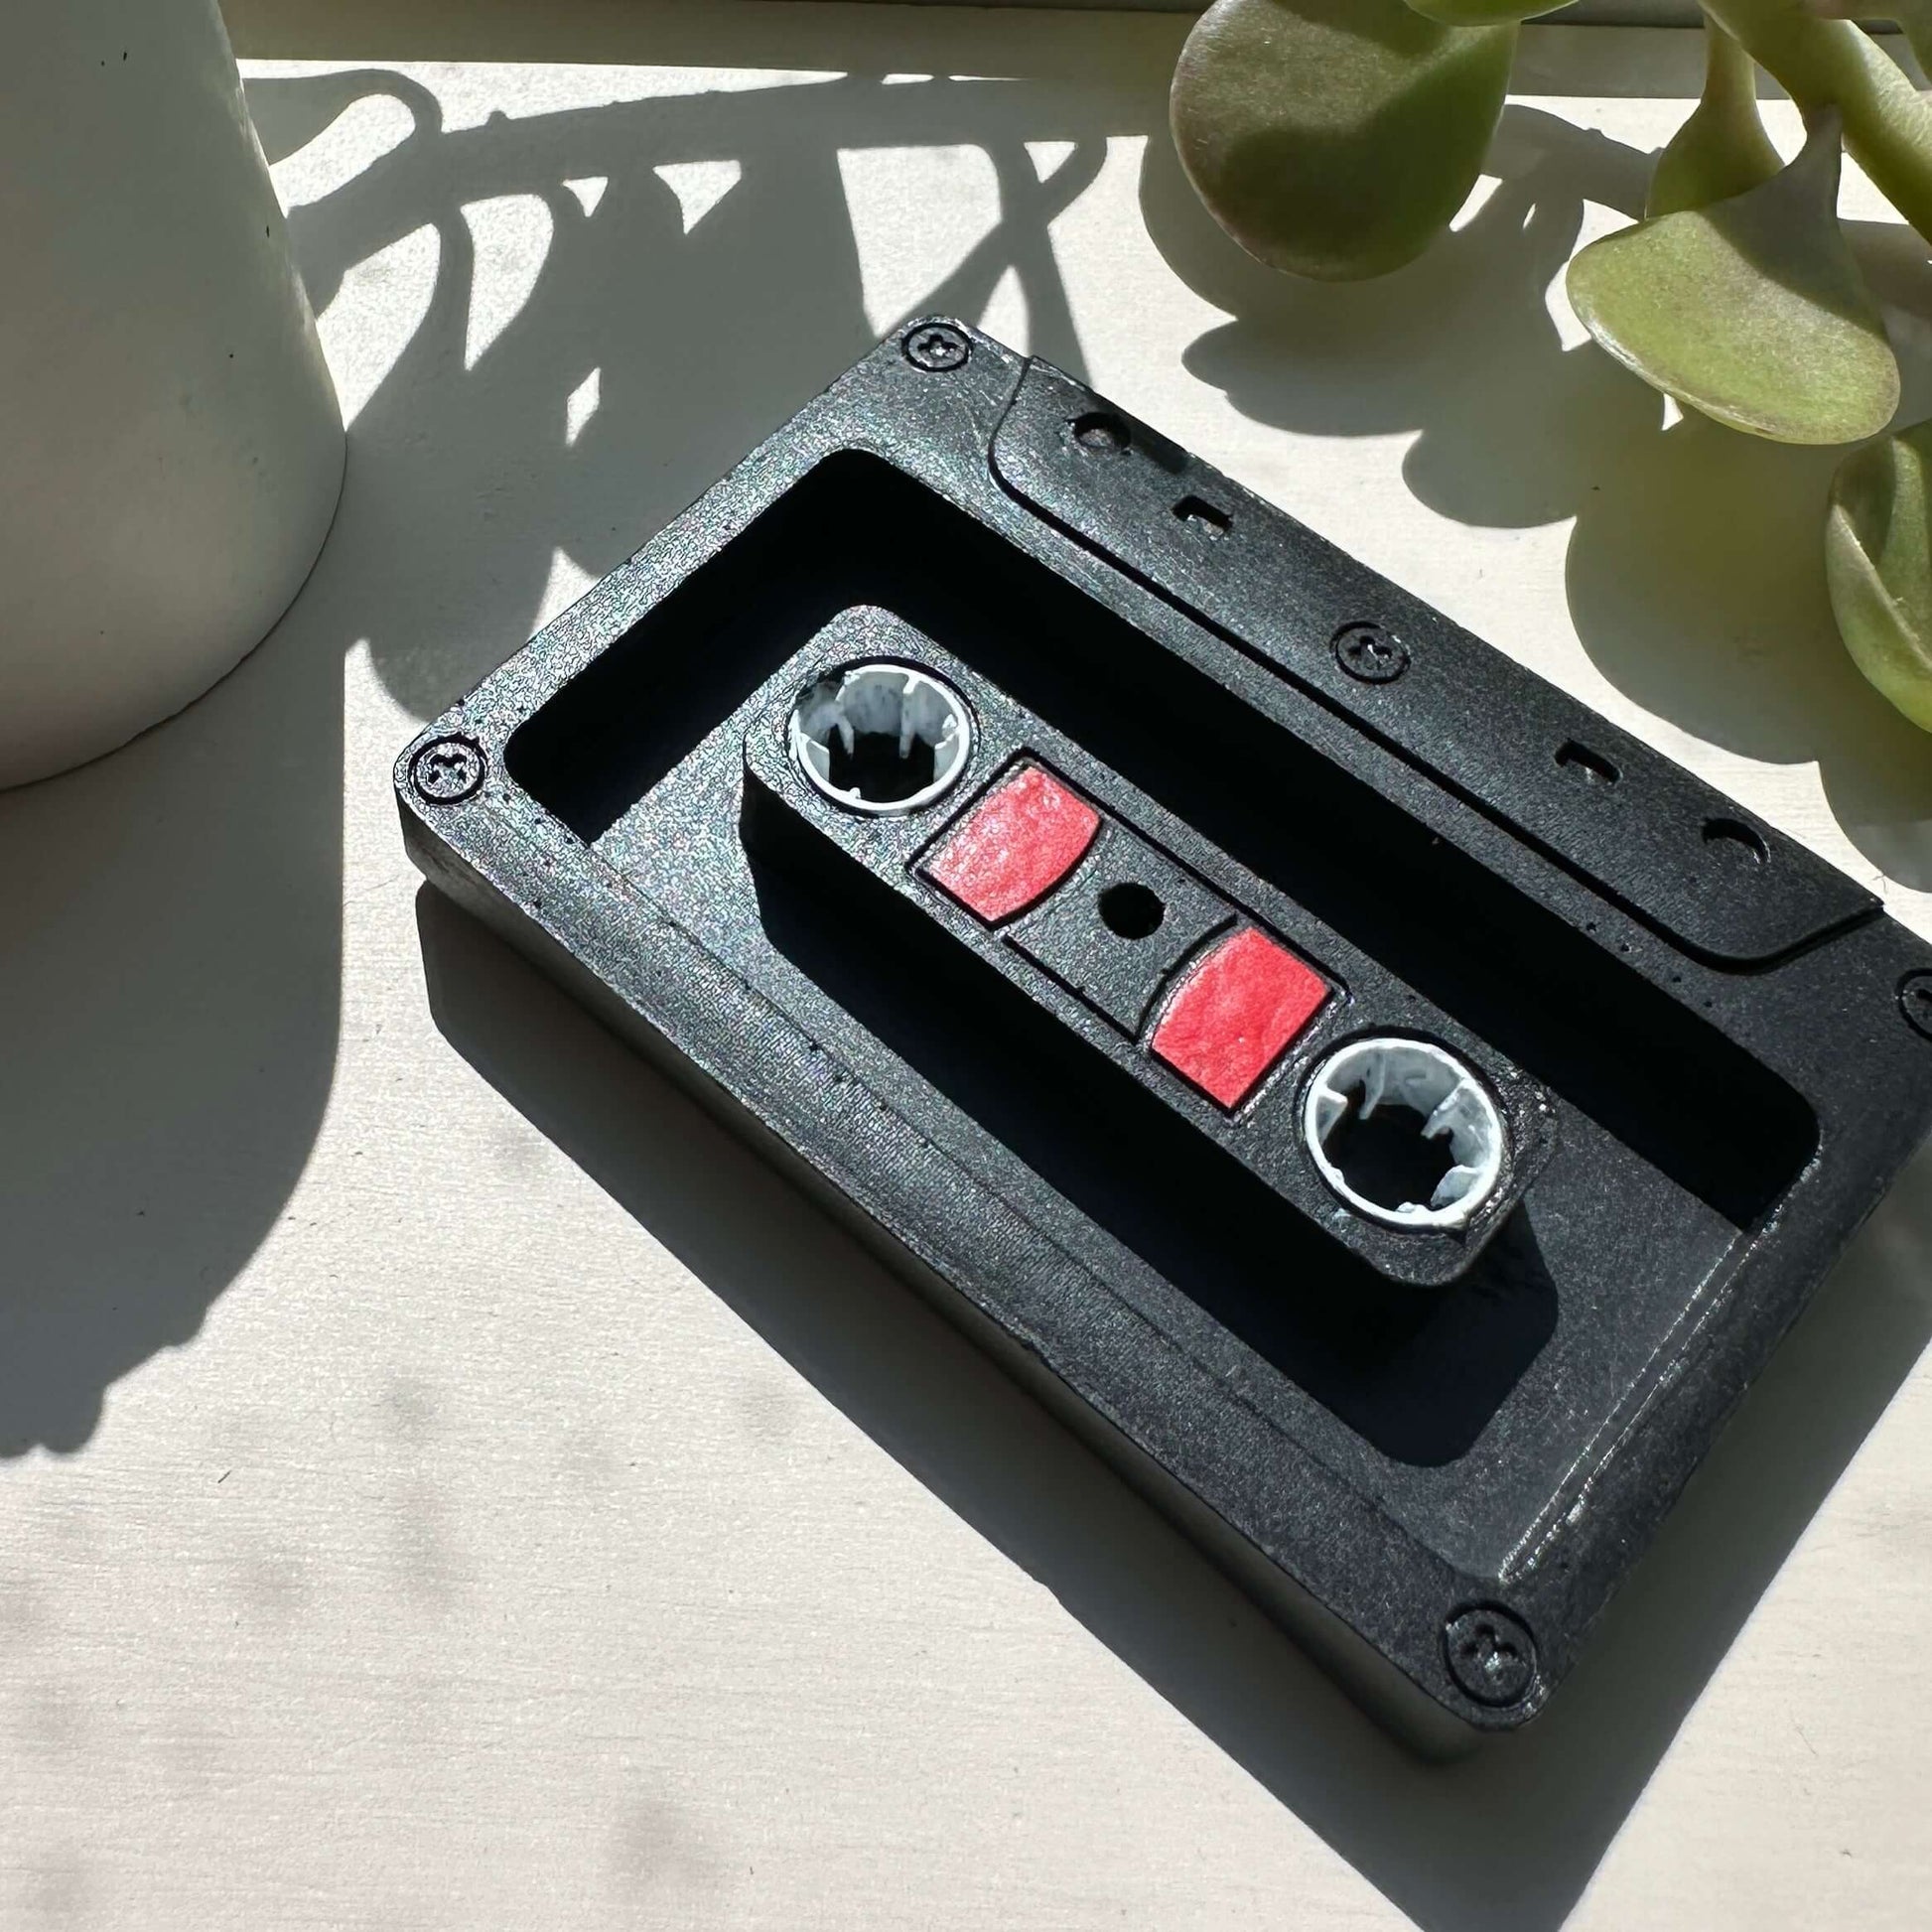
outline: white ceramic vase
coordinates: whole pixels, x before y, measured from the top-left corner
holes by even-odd
[[[271,183],[247,114],[216,0],[19,0],[0,11],[0,786],[42,777],[107,751],[198,697],[268,631],[299,590],[325,540],[340,492],[345,452],[341,414]]]

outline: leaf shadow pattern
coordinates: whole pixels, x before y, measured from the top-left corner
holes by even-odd
[[[921,305],[968,309],[1011,265],[1028,293],[1036,347],[1078,373],[1081,360],[1042,225],[1091,173],[1108,137],[1158,127],[1158,101],[1096,103],[1063,84],[841,81],[559,112],[455,129],[409,75],[377,70],[256,82],[252,98],[270,152],[288,152],[371,93],[402,101],[413,130],[385,157],[295,215],[292,232],[317,301],[396,242],[428,228],[439,254],[428,314],[355,421],[344,511],[315,580],[279,630],[205,702],[113,759],[12,798],[0,823],[0,881],[17,933],[0,956],[0,993],[17,1013],[61,1016],[9,1054],[0,1445],[83,1445],[107,1385],[158,1349],[187,1339],[284,1208],[330,1096],[342,966],[343,654],[361,646],[404,708],[430,716],[524,641],[560,550],[589,573],[618,560],[871,341],[835,156],[841,143],[985,146],[1005,194],[1003,228]],[[1554,1708],[1514,1751],[1433,1769],[1404,1758],[1180,1540],[852,1245],[561,996],[429,894],[420,912],[434,1018],[456,1046],[795,1366],[1420,1924],[1447,1932],[1548,1932],[1565,1918],[1711,1670],[1932,1327],[1926,1188],[1900,1189],[1738,1418]],[[1497,521],[1532,518],[1580,493],[1572,456],[1459,481],[1455,455],[1480,413],[1450,414],[1456,364],[1412,365],[1400,330],[1362,308],[1352,322],[1387,381],[1378,393],[1334,325],[1323,370],[1286,401],[1342,435],[1431,410],[1442,454],[1417,463],[1431,499],[1486,501]],[[511,193],[538,198],[552,226],[551,252],[529,302],[467,368],[475,265],[466,205]],[[1539,339],[1544,380],[1612,438],[1653,434],[1634,404]],[[1521,260],[1524,287],[1573,219],[1515,201],[1467,245]],[[741,184],[689,232],[656,165],[736,160]],[[573,441],[565,402],[593,368],[601,372],[600,412]],[[1035,179],[1026,140],[1073,143],[1048,183]],[[1481,275],[1461,286],[1465,332],[1481,329]],[[592,176],[609,184],[592,213],[565,186]],[[1277,320],[1320,341],[1318,304]]]
[[[1446,512],[1505,526],[1590,513],[1609,460],[1653,461],[1666,436],[1651,392],[1590,348],[1565,350],[1542,298],[1574,242],[1585,199],[1636,205],[1645,158],[1552,117],[1512,108],[1498,150],[1508,179],[1477,221],[1401,277],[1360,290],[1298,290],[1185,224],[1198,209],[1173,171],[1156,96],[1096,108],[1064,86],[942,81],[898,89],[848,79],[706,102],[656,101],[447,131],[420,98],[404,143],[295,222],[317,289],[427,223],[443,261],[430,316],[358,421],[356,496],[337,633],[364,637],[387,686],[415,712],[432,713],[524,639],[558,546],[588,572],[608,568],[871,341],[833,154],[840,142],[980,144],[995,158],[1004,221],[921,305],[972,313],[1010,265],[1026,286],[1036,348],[1077,373],[1082,365],[1043,224],[1092,176],[1109,135],[1149,133],[1143,203],[1168,258],[1235,320],[1198,344],[1191,364],[1263,419],[1339,436],[1420,427],[1407,475],[1420,496]],[[1567,1917],[1711,1673],[1932,1330],[1932,1216],[1925,1164],[1892,1197],[1747,1403],[1602,1625],[1590,1653],[1532,1731],[1456,1766],[1421,1766],[1384,1738],[1213,1570],[852,1243],[498,943],[426,889],[417,901],[433,1018],[454,1045],[803,1375],[1430,1932],[1551,1932]],[[530,303],[466,371],[467,201],[540,194],[555,228],[550,259]],[[744,179],[688,235],[652,167],[701,158],[738,160]],[[304,90],[407,87],[403,75],[258,89],[263,116],[321,113]],[[604,406],[565,455],[562,399],[596,366]],[[1038,183],[1021,137],[1074,144],[1047,183]],[[610,183],[589,218],[560,185],[589,175]],[[457,560],[416,579],[423,544]],[[796,288],[802,300],[774,313],[771,288]]]
[[[373,99],[408,123],[396,146],[291,213],[294,251],[319,309],[408,236],[434,238],[434,283],[420,322],[354,417],[338,522],[307,586],[275,631],[212,693],[109,759],[8,794],[0,814],[0,1008],[19,1019],[1,1037],[0,1454],[78,1450],[94,1433],[108,1388],[161,1350],[186,1343],[282,1215],[319,1132],[337,1061],[343,972],[344,658],[364,649],[390,695],[416,716],[432,716],[526,640],[562,558],[591,577],[614,567],[874,341],[840,167],[840,150],[952,143],[986,152],[1003,198],[998,223],[927,300],[977,314],[1011,269],[1041,348],[1076,368],[1081,359],[1045,225],[1095,176],[1123,113],[1120,91],[1011,79],[889,85],[878,70],[448,124],[436,91],[408,71],[370,69],[256,79],[247,90],[266,154],[287,157]],[[479,263],[466,207],[497,196],[530,196],[550,222],[550,244],[526,303],[473,353]],[[659,165],[733,161],[738,184],[692,225]],[[595,370],[601,405],[573,437],[568,398]],[[1058,144],[1042,181],[1027,142]],[[604,177],[594,210],[567,184]]]
[[[1544,297],[1574,247],[1587,200],[1637,215],[1651,157],[1532,107],[1506,108],[1489,164],[1501,182],[1476,213],[1410,268],[1370,285],[1292,284],[1243,261],[1189,196],[1163,144],[1151,144],[1142,192],[1152,233],[1173,267],[1234,318],[1195,341],[1187,365],[1252,418],[1305,432],[1357,435],[1417,430],[1403,473],[1417,498],[1460,522],[1508,527],[1575,518],[1566,575],[1570,609],[1583,649],[1613,684],[1642,708],[1732,753],[1775,763],[1815,763],[1838,825],[1871,865],[1910,889],[1932,889],[1932,745],[1863,681],[1838,641],[1824,585],[1825,495],[1842,451],[1791,449],[1735,434],[1693,414],[1667,426],[1657,397],[1588,343],[1566,350]],[[1889,303],[1906,383],[1905,421],[1932,405],[1932,332],[1897,305],[1928,313],[1924,250],[1895,224],[1850,224],[1872,283]]]
[[[358,478],[314,596],[354,598],[376,617],[366,632],[373,664],[399,700],[425,716],[443,708],[529,636],[559,549],[588,577],[605,575],[781,421],[873,345],[838,157],[842,148],[973,144],[990,156],[1002,198],[1000,221],[916,307],[979,315],[1008,269],[1016,273],[1038,349],[1078,367],[1081,353],[1046,238],[1048,222],[1091,182],[1105,156],[1104,124],[1026,82],[946,81],[890,87],[867,75],[578,108],[446,130],[437,96],[405,72],[373,70],[251,82],[248,99],[271,156],[315,126],[318,92],[341,111],[374,94],[403,102],[412,131],[335,193],[293,211],[291,232],[317,304],[326,304],[347,271],[423,228],[434,230],[440,262],[428,313],[355,421]],[[465,354],[476,262],[465,207],[510,195],[541,198],[552,233],[531,297],[468,367]],[[655,169],[696,161],[733,162],[738,182],[688,230],[677,195]],[[595,372],[600,402],[582,435],[566,440],[566,399]],[[1041,182],[1022,137],[1071,144]],[[424,551],[475,556],[476,570],[422,569]],[[591,210],[564,184],[588,179],[602,184]]]

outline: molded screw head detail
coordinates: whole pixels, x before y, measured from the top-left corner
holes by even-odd
[[[1379,684],[1391,682],[1403,675],[1410,663],[1410,653],[1406,645],[1379,625],[1364,622],[1346,625],[1335,636],[1333,646],[1338,663],[1347,674],[1364,683]]]
[[[1126,423],[1108,412],[1090,412],[1074,420],[1070,426],[1071,440],[1076,447],[1091,455],[1118,456],[1130,447],[1131,436]]]
[[[1908,1025],[1922,1036],[1932,1039],[1932,971],[1920,970],[1906,975],[1899,985],[1897,998],[1901,1012]]]
[[[970,357],[971,344],[962,331],[942,322],[917,325],[903,339],[902,347],[905,357],[913,366],[928,372],[947,372],[961,367]]]
[[[425,801],[438,804],[454,803],[473,795],[482,785],[485,771],[485,760],[481,749],[468,740],[453,737],[435,741],[417,753],[411,763],[410,774],[414,789]]]
[[[1473,1702],[1499,1709],[1521,1703],[1533,1689],[1538,1675],[1535,1643],[1527,1626],[1510,1613],[1494,1606],[1474,1605],[1453,1614],[1444,1629],[1445,1660],[1455,1683]]]

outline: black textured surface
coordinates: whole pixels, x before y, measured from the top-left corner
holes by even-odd
[[[1743,813],[1712,788],[1538,679],[1511,693],[1510,727],[1547,752],[1541,759],[1499,759],[1490,650],[1431,608],[1399,594],[1384,596],[1374,621],[1407,659],[1400,675],[1350,662],[1349,639],[1324,623],[1358,566],[1310,536],[1291,550],[1280,545],[1273,511],[1142,425],[1134,425],[1132,445],[1100,454],[1064,427],[1092,404],[1090,395],[1056,369],[1033,363],[993,443],[993,465],[1009,488],[1101,552],[1144,578],[1317,699],[1332,704],[1481,809],[1689,950],[1723,963],[1764,964],[1876,909],[1870,894]],[[1210,550],[1172,514],[1178,499],[1213,501],[1228,523]],[[1559,747],[1587,747],[1610,782],[1579,787],[1556,755]]]
[[[1932,1051],[1900,990],[1932,955],[1833,869],[1078,385],[968,331],[965,361],[926,369],[887,343],[403,753],[396,779],[410,851],[433,881],[491,921],[855,1220],[1386,1712],[1499,1729],[1531,1717],[1821,1275],[1932,1122]],[[1443,1039],[1498,1092],[1515,1141],[1505,1199],[1464,1238],[1404,1233],[1351,1216],[1307,1169],[1293,1105],[1311,1058],[1369,1027]],[[979,736],[960,788],[920,814],[865,820],[826,801],[789,764],[781,725],[805,678],[863,654],[924,661],[968,695]],[[1279,935],[1338,989],[1302,1041],[1231,1116],[1151,1060],[1136,1034],[1189,934],[1221,905]],[[1059,895],[994,932],[918,878],[917,859],[964,804],[1020,756],[1037,757],[1095,802],[1111,825]],[[1178,909],[1172,941],[1107,934],[1098,906],[1115,867]],[[416,754],[457,738],[487,763],[481,787],[446,801],[412,783]],[[1369,623],[1410,651],[1402,677],[1369,684],[1343,671],[1334,639]]]
[[[1114,822],[1108,822],[1074,875],[1041,904],[1007,928],[1006,939],[1134,1037],[1139,1035],[1162,987],[1208,935],[1232,923],[1233,909],[1150,844]]]
[[[1331,1282],[1325,1300],[1347,1295],[1346,1330],[1393,1298],[1407,1319],[1430,1312],[1406,1291],[1452,1281],[1471,1267],[1548,1160],[1559,1120],[1551,1095],[1343,937],[1229,859],[937,642],[886,611],[864,605],[843,614],[778,669],[746,710],[743,833],[761,909],[761,935],[847,1008],[873,1011],[872,1029],[923,1064],[1007,1145],[1036,1143],[1034,1166],[1054,1173],[1078,1144],[1105,1145],[1102,1171],[1080,1184],[1104,1225],[1151,1210],[1172,1233],[1138,1238],[1164,1241],[1169,1278],[1192,1279],[1212,1252],[1226,1257],[1205,1273],[1248,1281],[1258,1310],[1310,1297],[1283,1297],[1270,1283],[1304,1249],[1311,1222],[1369,1266]],[[1045,764],[1093,801],[1110,821],[1079,871],[1021,922],[993,931],[921,876],[922,859],[972,807],[974,787],[905,817],[863,817],[842,810],[805,782],[786,753],[786,725],[795,696],[829,671],[862,659],[920,661],[964,694],[976,717],[975,763],[989,784],[1026,759]],[[1299,1126],[1301,1076],[1351,1035],[1414,1032],[1447,1044],[1483,1076],[1514,1130],[1511,1169],[1490,1206],[1461,1234],[1406,1233],[1356,1215],[1331,1194],[1307,1156]],[[1278,935],[1337,992],[1230,1120],[1219,1105],[1148,1054],[1114,1013],[1151,997],[1195,947],[1160,947],[1144,967],[1105,930],[1088,868],[1108,883],[1136,845],[1143,878],[1174,893],[1183,919],[1198,935],[1241,914]],[[1065,928],[1086,921],[1090,987],[1031,971],[1028,938],[1049,914]],[[1252,1181],[1300,1209],[1287,1216]],[[1143,1197],[1133,1209],[1115,1201],[1125,1187]],[[658,823],[674,837],[676,805]]]

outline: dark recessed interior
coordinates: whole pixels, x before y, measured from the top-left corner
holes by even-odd
[[[1173,505],[1173,514],[1185,525],[1211,541],[1218,541],[1231,528],[1231,519],[1227,513],[1198,496],[1189,494]]]
[[[1145,885],[1130,881],[1109,886],[1099,894],[1098,906],[1103,922],[1118,936],[1132,940],[1149,937],[1159,929],[1166,917],[1166,906],[1158,895]]]
[[[1349,1108],[1322,1142],[1323,1151],[1356,1194],[1392,1210],[1410,1202],[1429,1204],[1436,1187],[1455,1163],[1448,1136],[1424,1139],[1425,1118],[1412,1107],[1387,1102],[1368,1115],[1361,1113],[1361,1092],[1352,1095]]]
[[[594,843],[837,612],[879,604],[925,631],[1266,880],[1345,935],[1734,1226],[1748,1228],[1776,1202],[1813,1152],[1817,1124],[1800,1096],[1703,1017],[1241,697],[882,460],[853,452],[828,459],[516,732],[506,752],[511,776],[582,839]],[[1309,827],[1345,828],[1345,835],[1309,837]]]
[[[1708,819],[1703,828],[1704,842],[1730,862],[1752,868],[1763,865],[1769,856],[1766,842],[1755,829],[1737,820],[1720,817]]]
[[[1397,1461],[1437,1466],[1464,1453],[1552,1333],[1558,1311],[1550,1274],[1524,1216],[1497,1233],[1473,1269],[1443,1290],[1396,1284],[1340,1244],[1115,1062],[1106,1058],[754,779],[747,780],[744,827],[763,934],[795,968],[1058,1192],[1265,1360]]]
[[[1557,764],[1579,781],[1587,784],[1607,787],[1618,784],[1621,775],[1617,767],[1608,758],[1572,740],[1561,747],[1556,756]]]
[[[856,793],[866,801],[885,804],[911,797],[932,782],[935,766],[934,746],[916,736],[902,754],[897,733],[855,732],[849,749],[841,737],[834,735],[830,743],[830,782],[837,790]]]
[[[1093,455],[1110,456],[1123,454],[1130,447],[1131,433],[1124,419],[1110,412],[1091,412],[1078,417],[1071,426],[1071,438],[1079,448]]]
[[[1536,1485],[1571,1468],[1737,1239],[1780,1199],[1815,1146],[1815,1118],[1785,1081],[1612,951],[1430,829],[1290,726],[1306,701],[1235,662],[1247,699],[878,458],[846,453],[822,464],[647,614],[510,738],[505,762],[523,789],[750,977],[810,1014],[813,1033],[868,1078],[918,1083],[894,1100],[919,1134],[947,1134],[964,1165],[1047,1217],[1077,1211],[1081,1259],[1121,1292],[1166,1283],[1159,1327],[1221,1362],[1231,1337],[1245,1348],[1256,1403],[1311,1397],[1383,1462],[1384,1496],[1487,1563],[1515,1544]],[[1433,1291],[1391,1281],[772,794],[744,779],[737,884],[691,871],[683,813],[738,799],[746,725],[799,669],[789,662],[835,616],[864,605],[894,612],[1410,984],[1552,1090],[1561,1105],[1556,1159],[1460,1279]],[[1354,1152],[1366,1178],[1400,1193],[1417,1147],[1380,1144],[1379,1131]],[[1499,1454],[1524,1475],[1521,1488],[1482,1473]]]

